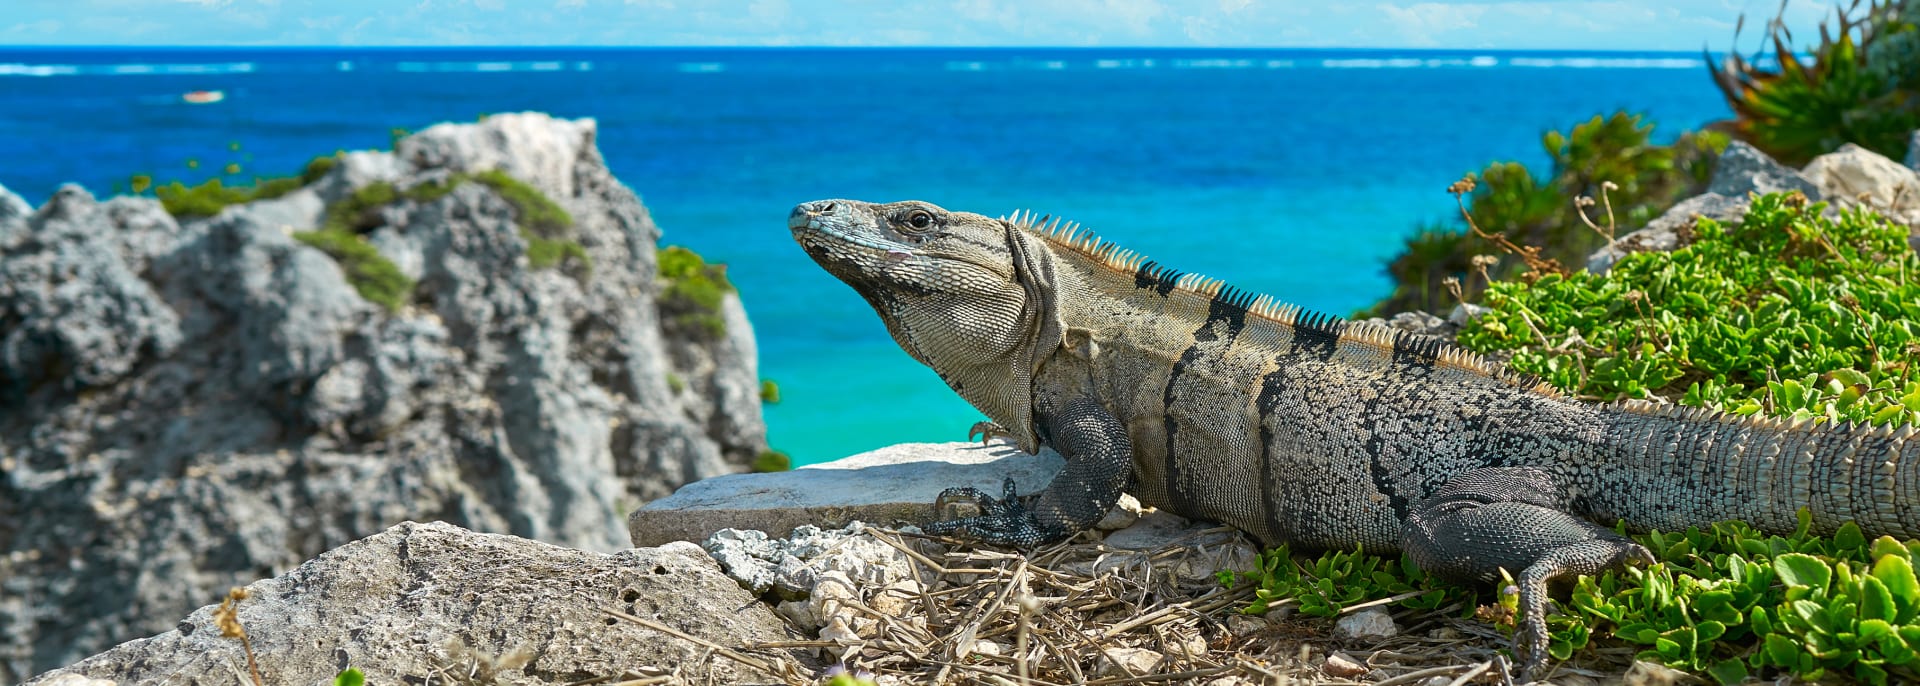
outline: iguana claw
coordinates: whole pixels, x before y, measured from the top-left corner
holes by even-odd
[[[935,535],[946,535],[965,530],[968,538],[990,544],[1027,550],[1050,537],[1033,515],[1018,499],[1014,480],[1008,477],[1004,482],[1003,497],[996,499],[974,487],[955,487],[944,490],[935,501],[936,511],[940,511],[952,499],[961,498],[972,500],[979,507],[981,515],[933,522],[921,527],[924,532]]]
[[[988,421],[981,421],[974,424],[969,430],[968,437],[971,442],[977,434],[982,445],[989,444],[994,438],[1008,437],[1012,435],[1009,431],[994,422]]]

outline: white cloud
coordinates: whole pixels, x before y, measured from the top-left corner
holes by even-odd
[[[9,27],[6,33],[13,34],[35,34],[50,35],[59,32],[63,25],[62,21],[48,19],[38,21],[16,24]]]
[[[1403,7],[1388,2],[1376,5],[1388,25],[1398,32],[1408,45],[1418,47],[1430,47],[1440,45],[1439,34],[1474,29],[1482,15],[1487,12],[1489,6],[1482,4],[1449,4],[1434,2],[1423,2]]]

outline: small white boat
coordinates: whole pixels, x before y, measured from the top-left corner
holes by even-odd
[[[218,90],[197,90],[185,93],[180,97],[183,101],[189,104],[210,104],[222,101],[225,97],[224,91]]]

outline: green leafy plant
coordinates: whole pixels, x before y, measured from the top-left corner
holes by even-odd
[[[1795,193],[1756,198],[1743,223],[1729,227],[1704,219],[1693,229],[1693,244],[1675,252],[1630,254],[1605,274],[1550,275],[1533,282],[1496,282],[1485,293],[1489,312],[1462,328],[1459,341],[1471,350],[1510,352],[1509,367],[1537,375],[1564,391],[1590,399],[1656,398],[1735,413],[1896,424],[1920,422],[1920,296],[1920,262],[1906,243],[1907,229],[1866,211],[1848,211],[1833,219]]]
[[[1605,117],[1598,115],[1567,130],[1543,133],[1541,143],[1553,164],[1548,175],[1540,178],[1519,162],[1496,162],[1472,177],[1468,213],[1481,232],[1447,223],[1429,226],[1409,237],[1401,253],[1387,267],[1396,284],[1394,293],[1369,310],[1377,314],[1415,309],[1443,313],[1490,281],[1521,276],[1540,265],[1581,264],[1587,255],[1610,239],[1589,227],[1582,199],[1604,199],[1593,211],[1602,216],[1601,225],[1627,227],[1642,225],[1679,200],[1701,191],[1710,181],[1713,165],[1729,138],[1716,132],[1685,132],[1668,146],[1653,143],[1654,126],[1641,115],[1618,112]],[[1511,254],[1496,256],[1501,243],[1539,247],[1535,264]]]
[[[761,379],[760,397],[763,402],[769,404],[775,404],[779,403],[781,398],[779,386],[772,380],[768,379]]]
[[[1285,544],[1262,553],[1258,570],[1235,576],[1226,571],[1220,580],[1224,583],[1250,582],[1256,585],[1254,599],[1244,611],[1250,614],[1262,614],[1278,603],[1286,601],[1298,602],[1301,615],[1332,618],[1349,606],[1399,595],[1412,594],[1401,602],[1402,606],[1423,609],[1436,609],[1471,592],[1431,580],[1407,559],[1390,559],[1358,551],[1329,551],[1316,558],[1296,557]]]
[[[1791,193],[1756,197],[1742,222],[1729,226],[1702,220],[1681,250],[1630,254],[1604,275],[1583,272],[1493,283],[1486,292],[1489,312],[1465,326],[1458,341],[1471,350],[1511,355],[1510,365],[1575,395],[1593,399],[1656,398],[1743,414],[1890,424],[1920,424],[1920,277],[1920,262],[1907,243],[1907,230],[1865,210],[1826,215],[1824,206]],[[1876,684],[1919,680],[1920,586],[1912,573],[1920,544],[1884,537],[1870,542],[1850,523],[1831,536],[1810,536],[1811,516],[1803,510],[1798,531],[1786,536],[1763,534],[1737,521],[1676,533],[1654,531],[1633,536],[1661,561],[1650,567],[1579,578],[1560,612],[1548,616],[1550,655],[1563,660],[1596,643],[1638,645],[1640,658],[1703,673],[1727,684],[1778,673],[1805,680],[1844,679]],[[1334,550],[1312,559],[1288,555],[1283,547],[1263,555],[1260,568],[1242,577],[1260,585],[1251,612],[1291,598],[1310,616],[1330,616],[1354,604],[1405,595],[1402,605],[1438,607],[1458,596],[1407,593],[1436,587],[1405,562]],[[1481,616],[1500,622],[1512,613],[1482,609]]]
[[[364,686],[365,682],[365,676],[358,668],[349,667],[337,675],[334,680],[334,686]]]
[[[1862,3],[1858,0],[1837,9],[1831,25],[1823,22],[1819,43],[1811,48],[1811,62],[1804,61],[1793,50],[1793,36],[1779,16],[1768,23],[1766,40],[1779,67],[1767,68],[1758,53],[1751,59],[1732,52],[1718,64],[1709,62],[1714,82],[1736,116],[1730,128],[1773,158],[1796,167],[1849,141],[1897,160],[1905,153],[1910,132],[1920,127],[1920,3],[1903,0]]]

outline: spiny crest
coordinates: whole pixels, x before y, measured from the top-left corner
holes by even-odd
[[[1226,285],[1225,281],[1191,273],[1185,273],[1146,259],[1143,255],[1103,239],[1077,224],[1023,210],[999,218],[1056,246],[1076,252],[1134,278],[1139,284],[1158,284],[1165,288],[1196,294],[1299,331],[1391,349],[1403,349],[1445,365],[1484,375],[1523,389],[1554,397],[1564,397],[1562,393],[1537,377],[1512,370],[1449,342],[1372,324],[1348,321],[1333,315],[1306,310],[1262,294],[1256,294]]]
[[[1034,212],[1022,210],[999,218],[1036,235],[1053,244],[1071,249],[1099,260],[1115,268],[1130,271],[1136,271],[1145,260],[1144,256],[1100,238],[1090,230],[1074,222],[1067,221],[1047,215],[1035,216]]]
[[[1845,435],[1858,434],[1871,437],[1901,439],[1920,433],[1920,425],[1879,425],[1855,421],[1823,423],[1816,417],[1785,418],[1760,415],[1741,415],[1710,408],[1675,405],[1625,397],[1607,404],[1608,407],[1644,416],[1674,419],[1687,422],[1714,423],[1729,427],[1802,432],[1815,432],[1830,431]]]

